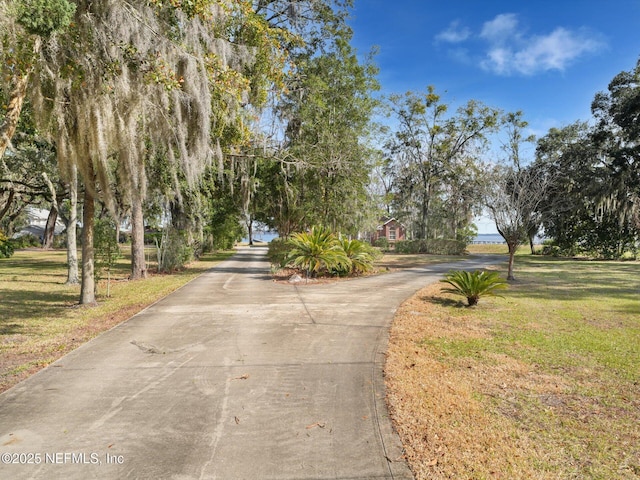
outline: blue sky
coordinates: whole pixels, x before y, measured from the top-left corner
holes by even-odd
[[[451,0],[356,0],[350,24],[354,31],[353,44],[362,55],[375,46],[380,50],[375,60],[380,69],[379,78],[383,94],[424,91],[428,85],[433,85],[444,101],[455,107],[473,98],[505,111],[522,110],[533,134],[543,136],[550,128],[563,126],[578,120],[589,120],[591,103],[595,94],[606,89],[610,80],[619,72],[632,69],[640,56],[640,0],[557,0],[553,1]]]

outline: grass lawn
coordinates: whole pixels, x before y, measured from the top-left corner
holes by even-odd
[[[504,294],[504,298],[482,298],[476,308],[463,307],[463,298],[441,292],[442,283],[424,288],[400,307],[392,328],[385,372],[391,413],[404,444],[408,459],[417,479],[640,479],[640,262],[607,262],[568,260],[520,255],[516,260],[516,280]]]
[[[125,320],[149,305],[178,288],[229,256],[234,252],[206,255],[183,271],[170,275],[151,275],[147,280],[127,281],[130,270],[130,258],[127,254],[120,260],[112,273],[110,290],[111,296],[106,299],[107,287],[106,279],[98,283],[98,307],[78,307],[80,287],[65,285],[67,276],[65,251],[22,250],[7,259],[0,259],[0,392],[5,390],[100,333]]]

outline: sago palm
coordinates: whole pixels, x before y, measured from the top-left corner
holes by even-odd
[[[371,271],[375,260],[377,251],[365,243],[355,239],[349,239],[341,236],[340,241],[341,246],[351,263],[350,270],[348,273],[365,273]]]
[[[476,271],[472,272],[464,271],[450,271],[441,282],[449,284],[452,287],[444,289],[444,291],[465,296],[469,306],[473,306],[477,304],[481,296],[498,296],[495,291],[507,288],[508,285],[506,280],[499,276],[497,272]]]
[[[308,277],[313,276],[325,271],[338,270],[345,268],[349,269],[351,265],[351,261],[347,257],[338,240],[328,229],[318,226],[313,226],[310,232],[295,233],[289,240],[288,243],[292,247],[288,256],[288,263],[305,271]]]

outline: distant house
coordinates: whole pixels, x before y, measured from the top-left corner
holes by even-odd
[[[380,238],[386,238],[391,245],[397,241],[406,240],[406,230],[404,226],[394,218],[384,218],[380,221],[384,222],[377,226],[376,232],[374,232],[371,238],[371,242],[374,243]]]
[[[25,235],[33,235],[42,241],[43,239],[49,211],[47,210],[30,207],[27,211],[28,224],[13,235],[14,239]],[[58,217],[54,229],[54,234],[58,235],[65,230],[65,225]]]

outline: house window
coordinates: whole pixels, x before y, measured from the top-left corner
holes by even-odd
[[[390,227],[389,230],[389,240],[391,241],[395,241],[396,239],[396,228],[394,227]]]

